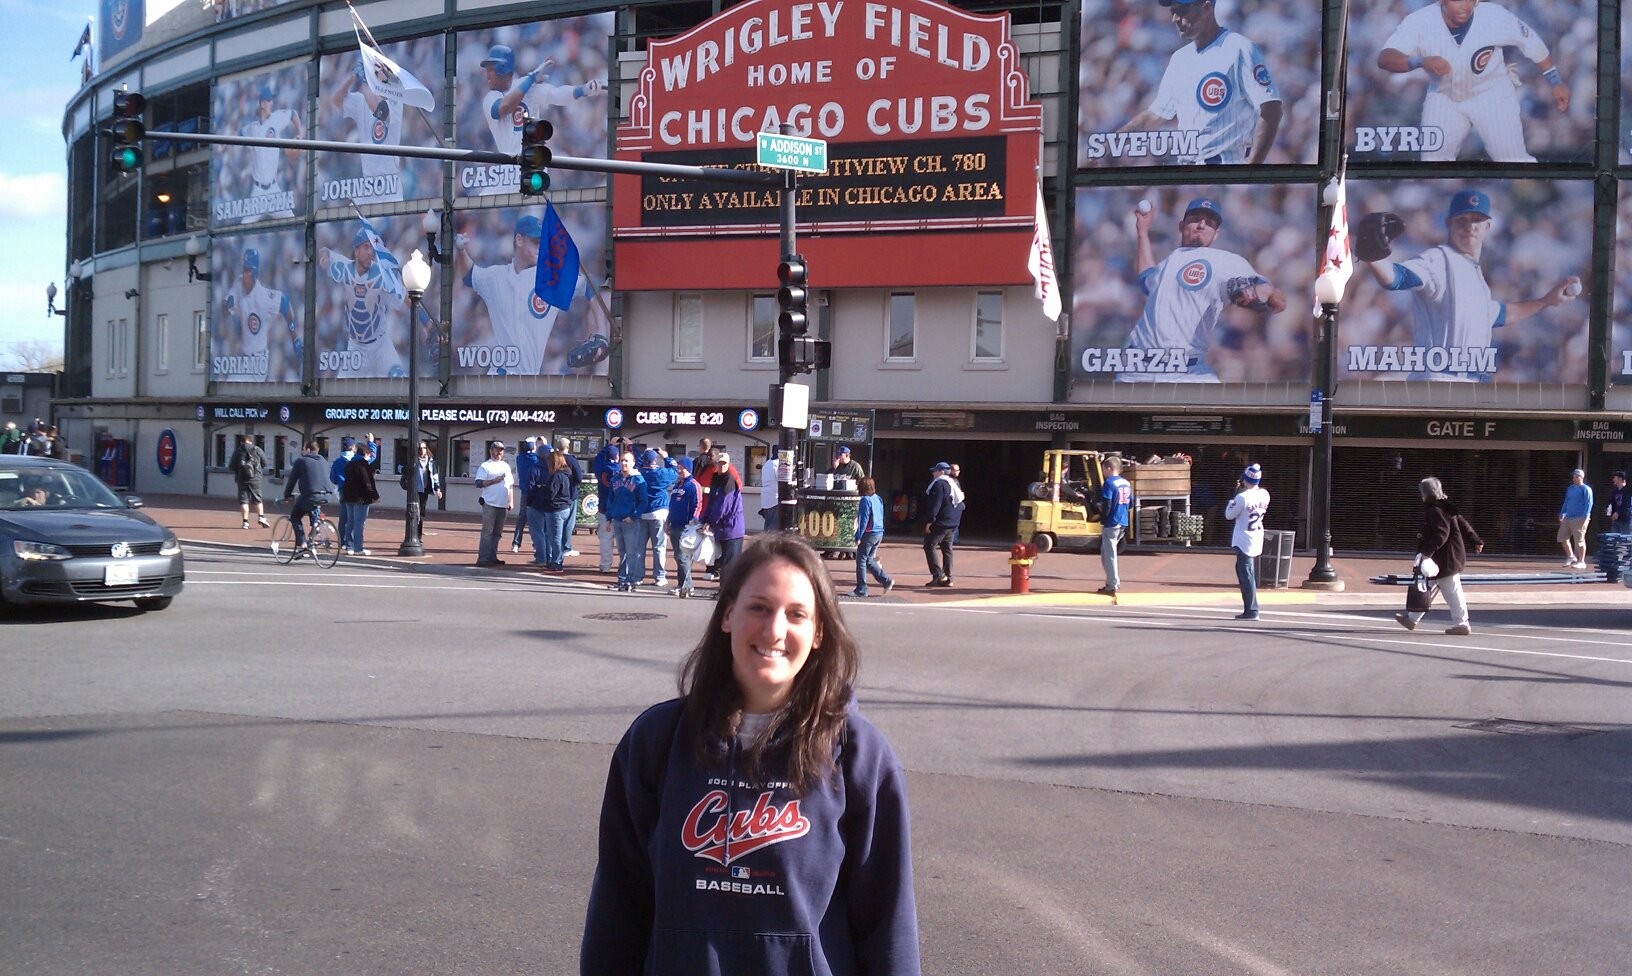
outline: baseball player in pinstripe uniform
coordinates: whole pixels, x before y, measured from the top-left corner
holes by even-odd
[[[536,375],[540,373],[547,345],[560,311],[534,293],[542,228],[538,216],[524,215],[517,219],[514,228],[513,257],[509,262],[477,267],[468,253],[468,236],[456,235],[456,270],[484,301],[492,330],[492,340],[495,345],[515,349],[514,366],[499,365],[497,354],[488,375]]]
[[[365,64],[359,56],[349,85],[336,91],[331,98],[331,107],[354,128],[356,142],[374,146],[401,145],[404,125],[404,106],[401,100],[383,98],[371,89],[364,78]],[[401,201],[403,197],[402,180],[403,156],[359,155],[357,159],[363,177],[373,177],[376,192],[354,195],[351,202],[358,204]],[[388,189],[386,183],[395,184]]]
[[[1179,164],[1223,164],[1260,163],[1266,158],[1283,118],[1282,101],[1258,44],[1218,24],[1213,0],[1160,0],[1161,5],[1170,9],[1172,20],[1181,37],[1190,43],[1173,53],[1150,105],[1119,131],[1150,131],[1170,122],[1178,130],[1198,133],[1198,142],[1194,155],[1181,155],[1172,161]]]
[[[1206,359],[1212,332],[1222,311],[1229,304],[1260,311],[1280,312],[1286,308],[1284,293],[1259,274],[1243,256],[1213,246],[1224,220],[1220,205],[1208,198],[1198,198],[1189,202],[1179,227],[1180,245],[1158,264],[1149,235],[1155,212],[1142,204],[1134,213],[1136,236],[1136,267],[1142,268],[1137,281],[1147,297],[1141,314],[1130,335],[1116,379],[1123,382],[1219,382],[1218,377]]]
[[[580,85],[556,85],[541,81],[545,72],[554,62],[549,59],[519,79],[515,78],[515,57],[513,49],[505,45],[493,45],[481,63],[488,89],[481,99],[482,114],[498,152],[510,154],[520,153],[522,126],[528,117],[538,118],[543,107],[566,105],[577,99],[597,94],[605,87],[597,78]],[[513,166],[514,174],[504,183],[482,187],[481,196],[519,192],[519,168]]]
[[[271,139],[287,137],[297,139],[304,138],[303,127],[298,113],[290,109],[275,109],[276,94],[270,84],[263,84],[259,91],[256,117],[239,128],[238,135]],[[300,151],[263,147],[250,147],[252,188],[250,197],[260,197],[285,191],[278,178],[280,158],[287,157],[292,167],[299,165]],[[269,218],[288,218],[294,216],[294,210],[285,208],[274,212],[249,214],[243,217],[241,222],[247,224]]]
[[[332,281],[349,289],[350,300],[346,305],[347,349],[360,354],[360,362],[342,370],[341,377],[401,377],[407,375],[391,334],[387,312],[406,303],[406,293],[400,276],[381,259],[376,249],[377,237],[364,228],[356,232],[353,243],[353,259],[346,259],[327,247],[319,251],[319,265]]]
[[[1473,382],[1488,380],[1496,367],[1493,330],[1576,298],[1582,289],[1579,277],[1568,276],[1539,298],[1513,303],[1495,300],[1479,264],[1483,245],[1493,226],[1490,197],[1480,190],[1464,189],[1452,195],[1445,219],[1448,243],[1430,248],[1405,262],[1389,262],[1391,241],[1405,229],[1399,216],[1385,212],[1365,215],[1356,226],[1354,237],[1355,254],[1384,289],[1411,292],[1416,350],[1411,355],[1423,368],[1409,371],[1408,379]]]
[[[1423,105],[1421,124],[1424,130],[1439,129],[1444,141],[1437,149],[1421,151],[1422,161],[1454,161],[1470,130],[1478,133],[1491,160],[1499,162],[1536,162],[1525,146],[1515,72],[1505,61],[1503,49],[1512,46],[1537,65],[1550,88],[1554,106],[1561,113],[1568,111],[1572,96],[1542,39],[1532,28],[1504,8],[1477,0],[1440,0],[1406,15],[1385,43],[1376,63],[1382,70],[1398,74],[1422,70],[1431,77]]]
[[[291,303],[285,293],[268,287],[259,281],[260,257],[258,250],[249,247],[243,253],[240,279],[222,300],[223,309],[228,321],[240,334],[241,364],[253,368],[234,371],[230,376],[218,376],[217,379],[243,381],[275,379],[284,377],[269,377],[269,330],[274,323],[281,320],[291,341],[291,359],[298,365],[301,353],[300,329],[293,314]]]

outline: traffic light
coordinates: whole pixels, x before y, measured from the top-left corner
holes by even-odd
[[[141,143],[146,131],[143,120],[146,100],[140,93],[123,90],[114,92],[114,118],[109,130],[115,142],[109,161],[117,172],[127,174],[139,170],[143,162],[143,152]]]
[[[794,255],[779,264],[778,276],[781,286],[777,294],[779,308],[778,325],[783,337],[805,335],[809,330],[808,308],[808,269],[802,255]]]
[[[528,119],[522,125],[522,146],[519,157],[521,171],[520,188],[522,194],[530,196],[541,196],[549,190],[551,181],[547,168],[552,158],[552,153],[546,142],[553,136],[553,126],[549,121]]]

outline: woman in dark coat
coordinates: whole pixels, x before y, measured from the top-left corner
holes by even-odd
[[[1476,553],[1482,551],[1483,543],[1467,521],[1447,498],[1439,479],[1430,476],[1418,484],[1424,505],[1424,524],[1418,538],[1418,561],[1433,560],[1435,572],[1426,574],[1444,596],[1452,618],[1452,626],[1445,632],[1450,635],[1471,635],[1468,611],[1461,584],[1460,576],[1466,564],[1467,550],[1470,545]],[[1413,630],[1426,611],[1407,611],[1396,614],[1396,620],[1408,630]]]

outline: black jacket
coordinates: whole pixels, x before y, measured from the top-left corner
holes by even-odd
[[[1418,537],[1418,554],[1430,557],[1438,564],[1439,572],[1431,578],[1438,579],[1464,572],[1468,547],[1479,547],[1484,544],[1467,521],[1450,501],[1441,499],[1424,502],[1424,526]]]

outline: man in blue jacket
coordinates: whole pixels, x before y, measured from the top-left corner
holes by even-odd
[[[297,558],[302,554],[307,542],[305,530],[305,524],[320,501],[330,490],[330,481],[325,460],[318,452],[316,442],[306,444],[303,453],[290,467],[285,483],[284,500],[296,499],[289,516],[294,531]]]
[[[537,440],[533,437],[522,438],[515,460],[516,470],[516,481],[519,486],[529,485],[529,476],[540,459],[536,450]],[[512,553],[519,553],[521,541],[528,528],[528,523],[526,517],[517,517],[512,542]],[[540,548],[535,539],[535,548]]]
[[[330,463],[329,478],[333,485],[337,496],[343,490],[345,482],[345,468],[356,455],[356,440],[348,435],[341,439],[341,453]],[[348,539],[349,518],[345,506],[341,505],[338,512],[337,527],[340,540]]]
[[[688,598],[694,594],[692,575],[692,552],[681,548],[681,540],[687,526],[702,515],[702,494],[693,476],[693,460],[683,456],[673,460],[676,479],[671,486],[668,507],[667,531],[675,553],[679,586],[671,594],[680,598]]]
[[[961,522],[964,506],[963,490],[950,477],[951,465],[943,460],[932,467],[932,479],[926,493],[924,550],[931,578],[925,585],[929,587],[951,587],[953,583],[953,536]]]
[[[633,592],[643,578],[644,529],[640,519],[640,510],[646,499],[645,480],[636,469],[634,455],[626,450],[619,457],[619,471],[607,479],[607,505],[604,514],[616,533],[619,548],[618,579],[611,588],[623,592]]]
[[[1572,473],[1571,484],[1567,487],[1559,518],[1560,524],[1557,537],[1566,552],[1564,567],[1579,570],[1586,570],[1587,526],[1592,512],[1593,498],[1592,489],[1584,483],[1585,472],[1577,467]]]
[[[643,453],[640,473],[645,482],[645,497],[640,508],[639,517],[644,536],[642,550],[650,552],[652,563],[651,571],[655,586],[666,586],[665,556],[667,544],[666,526],[671,489],[677,477],[674,470],[663,463],[666,459],[656,450],[648,449]]]
[[[627,442],[625,438],[618,434],[592,460],[592,468],[596,481],[598,508],[599,571],[604,574],[612,570],[614,555],[617,551],[617,532],[607,515],[610,479],[619,472],[621,454]]]

